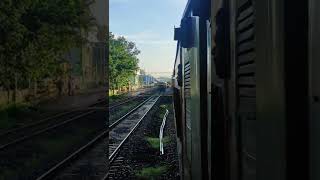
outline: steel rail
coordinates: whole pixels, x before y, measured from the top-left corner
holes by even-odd
[[[0,137],[2,137],[25,129],[34,127],[50,121],[57,118],[62,117],[66,115],[68,115],[77,111],[85,110],[81,108],[76,108],[69,111],[67,111],[55,114],[55,115],[48,117],[38,121],[25,125],[21,127],[16,128],[8,130],[4,132],[0,133]],[[134,97],[136,98],[127,98],[124,102],[116,103],[115,104],[110,106],[109,109],[110,109],[121,106],[122,105],[133,100],[137,99],[139,97]],[[102,102],[107,101],[105,100],[101,100],[89,106],[86,109],[90,110],[93,109],[94,106]],[[84,112],[83,114],[85,114]]]
[[[88,143],[80,148],[76,151],[61,161],[53,167],[51,168],[35,180],[43,180],[53,176],[59,171],[63,168],[67,166],[70,162],[75,160],[80,157],[80,155],[86,152],[91,149],[94,145],[102,140],[108,136],[110,129],[107,129],[101,133]],[[153,97],[150,97],[139,105],[133,110],[132,110],[122,117],[121,118],[116,121],[118,122],[108,127],[110,128],[114,127],[127,117],[133,113],[140,107],[150,100]]]
[[[25,125],[21,127],[16,128],[0,133],[0,137],[16,132],[27,128],[33,127],[38,125],[60,117],[70,114],[74,112],[82,110],[80,108],[76,108],[71,110],[58,113],[49,117],[47,117],[41,120]],[[106,100],[101,100],[89,106],[90,107],[105,101]]]
[[[88,143],[80,148],[76,151],[60,162],[53,167],[51,168],[35,180],[41,180],[46,179],[52,176],[57,172],[67,165],[70,162],[77,159],[77,157],[78,157],[85,152],[86,152],[92,147],[99,141],[103,139],[109,134],[109,130],[106,130],[100,134]]]
[[[150,109],[148,109],[135,125],[133,128],[121,142],[117,147],[112,153],[109,157],[109,165],[111,165],[117,155],[120,151],[123,145],[133,133],[137,128],[140,124],[141,122],[154,106],[160,97],[161,96],[158,96],[152,105]],[[105,176],[101,179],[104,180],[105,180],[109,178],[109,172],[107,172]]]
[[[123,120],[135,111],[142,106],[152,98],[152,96],[150,97],[144,101],[136,107],[130,111],[120,118],[113,123],[109,126],[109,129],[112,129],[116,126]]]
[[[0,151],[5,149],[9,147],[17,144],[25,140],[27,140],[42,134],[46,132],[57,128],[61,126],[74,121],[81,118],[89,115],[97,111],[88,109],[88,111],[86,112],[81,113],[81,114],[51,126],[48,126],[48,127],[34,132],[29,135],[26,135],[18,138],[0,146]],[[32,128],[43,124],[44,123],[50,121],[47,118],[45,121],[37,122],[10,132],[5,135],[11,134],[16,132],[21,131],[28,128]],[[130,100],[127,101],[120,104],[123,104],[130,101]],[[131,98],[131,100],[137,99],[135,98]],[[61,116],[58,116],[54,118],[60,117]],[[78,110],[73,111],[74,112]],[[128,114],[127,112],[126,116]],[[1,134],[0,137],[2,137]],[[141,106],[140,104],[139,106]],[[64,115],[66,115],[65,113]],[[52,119],[49,119],[52,120],[53,118]],[[118,123],[118,120],[117,121]]]
[[[50,130],[56,129],[57,128],[61,126],[76,120],[80,118],[84,117],[95,112],[96,111],[91,111],[87,112],[78,116],[72,118],[57,124],[41,130],[35,132],[30,135],[24,136],[15,140],[12,141],[6,144],[0,146],[0,151],[6,149],[4,148],[8,148],[10,146],[15,145],[22,141],[27,140],[33,137],[35,137]]]

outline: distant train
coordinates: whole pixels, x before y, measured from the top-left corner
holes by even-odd
[[[154,84],[156,85],[155,86],[163,88],[161,87],[166,88],[170,87],[170,85],[166,82],[158,82]]]
[[[175,40],[177,40],[177,50],[172,81],[172,85],[174,92],[174,102],[178,149],[181,170],[181,179],[228,180],[289,180],[293,179],[314,180],[320,179],[320,49],[320,2],[316,0],[307,0],[303,1],[293,0],[189,0],[182,18],[180,27],[175,29]]]

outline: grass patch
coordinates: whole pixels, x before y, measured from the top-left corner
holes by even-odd
[[[162,119],[163,119],[164,116],[166,112],[166,108],[162,106],[164,106],[165,105],[161,105],[160,108],[161,109],[158,111],[161,111],[157,113],[159,118]]]
[[[158,117],[161,119],[163,119],[165,114],[166,114],[166,111],[165,110],[161,110],[159,114],[158,112]]]
[[[151,147],[155,149],[159,149],[160,147],[160,138],[156,138],[148,137],[146,139],[148,143]],[[163,141],[164,146],[168,143],[170,142],[170,138],[169,137],[165,137],[164,136]]]
[[[116,101],[125,97],[125,95],[124,94],[120,94],[118,95],[110,95],[109,98],[109,103],[112,103]]]
[[[4,107],[0,107],[0,129],[6,129],[14,127],[18,122],[19,124],[19,119],[20,119],[31,116],[33,112],[31,106],[26,104],[12,104]]]
[[[167,109],[167,105],[161,105],[160,108],[165,109]]]
[[[166,113],[167,109],[171,108],[170,107],[169,105],[163,104],[164,105],[160,105],[160,112],[158,113],[158,117],[162,119]]]
[[[3,172],[2,173],[0,176],[0,180],[6,180],[6,176],[7,177],[10,176],[8,177],[17,176],[16,172],[15,171],[7,170]]]
[[[9,128],[13,126],[13,122],[12,121],[9,117],[7,112],[5,111],[0,111],[0,129],[5,129]]]
[[[157,167],[150,167],[144,168],[138,172],[136,174],[137,177],[143,179],[154,179],[158,177],[159,176],[160,176],[166,172],[168,168],[165,166],[161,166]]]

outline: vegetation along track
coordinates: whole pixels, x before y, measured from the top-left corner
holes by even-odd
[[[106,130],[98,135],[86,145],[80,148],[55,166],[40,176],[37,180],[48,179],[62,180],[75,179],[102,179],[105,175],[107,171],[107,165],[108,159],[115,155],[112,155],[108,157],[106,149],[108,143],[108,136],[110,130],[110,133],[116,133],[120,130],[118,139],[113,135],[111,139],[113,143],[112,147],[119,146],[118,150],[113,148],[108,147],[110,152],[115,154],[119,150],[121,145],[125,140],[134,130],[138,126],[140,122],[144,117],[150,110],[159,98],[158,96],[152,96],[123,116],[109,126],[109,130]]]

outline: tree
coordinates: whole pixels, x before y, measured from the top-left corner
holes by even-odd
[[[92,18],[89,10],[90,0],[2,0],[0,2],[0,86],[2,86],[9,92],[13,87],[17,78],[24,80],[32,79],[35,83],[38,80],[49,77],[53,77],[59,74],[60,64],[65,60],[61,57],[72,48],[84,42],[83,32],[88,30],[93,24]]]
[[[109,33],[109,76],[110,88],[114,94],[115,89],[120,89],[118,88],[129,86],[130,81],[132,78],[132,76],[135,76],[137,70],[139,69],[138,64],[139,60],[137,56],[140,52],[137,48],[134,42],[130,42],[123,37],[116,37],[111,33]]]

